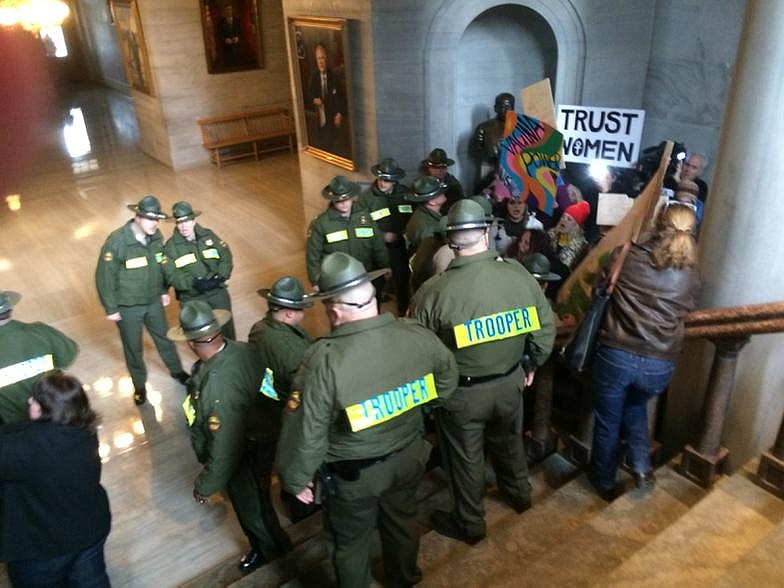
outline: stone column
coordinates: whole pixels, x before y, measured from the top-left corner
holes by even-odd
[[[770,450],[762,453],[755,481],[764,488],[783,498],[784,498],[784,417],[782,419],[775,444]]]
[[[717,159],[710,167],[714,171],[700,237],[699,266],[702,279],[701,308],[724,307],[780,301],[784,290],[784,275],[780,261],[784,256],[784,242],[779,237],[784,216],[784,199],[775,187],[784,185],[784,117],[781,112],[784,98],[784,35],[784,2],[773,0],[748,0],[731,87],[728,94]],[[784,373],[784,348],[781,334],[757,338],[741,356],[737,368],[737,388],[744,391],[730,403],[728,423],[722,443],[733,451],[733,465],[742,464],[765,448],[760,439],[771,439],[775,434],[775,424],[769,424],[770,430],[760,430],[766,423],[758,417],[771,407],[782,407],[779,384]],[[766,366],[765,377],[759,380],[759,366]],[[733,409],[733,404],[743,406],[744,410]],[[681,390],[679,394],[688,394],[692,391]]]

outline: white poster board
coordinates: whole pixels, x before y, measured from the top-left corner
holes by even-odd
[[[602,226],[617,226],[634,204],[635,200],[622,193],[599,193],[598,198],[596,224]]]
[[[569,105],[558,105],[558,130],[564,134],[564,158],[565,162],[586,163],[601,162],[609,166],[630,168],[634,167],[639,157],[641,138],[644,124],[645,110],[639,110]]]

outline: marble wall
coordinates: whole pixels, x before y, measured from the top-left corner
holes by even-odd
[[[78,0],[76,8],[93,71],[93,77],[98,81],[121,92],[129,93],[129,85],[126,79],[116,33],[111,21],[111,15],[108,2],[104,0]]]
[[[646,113],[646,120],[643,145],[654,145],[664,140],[671,139],[684,143],[690,151],[706,153],[711,161],[715,160],[727,93],[731,78],[739,41],[745,0],[716,0],[710,3],[699,0],[657,0],[654,21],[650,60],[648,64],[643,103]],[[710,178],[714,170],[710,168],[706,177]]]

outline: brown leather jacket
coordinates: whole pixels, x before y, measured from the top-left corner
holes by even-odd
[[[649,243],[639,243],[630,247],[609,303],[606,316],[599,334],[599,343],[636,354],[674,360],[680,352],[683,338],[683,318],[696,307],[696,298],[699,287],[699,279],[695,268],[659,270],[651,264]]]

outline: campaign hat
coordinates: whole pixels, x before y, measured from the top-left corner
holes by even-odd
[[[4,314],[11,310],[21,299],[23,297],[18,292],[12,291],[0,291],[0,314]]]
[[[422,163],[427,167],[448,167],[454,164],[454,160],[448,157],[444,149],[440,148],[434,148]]]
[[[172,206],[172,218],[178,223],[188,220],[192,220],[201,215],[201,211],[194,210],[189,202],[185,201],[179,201]]]
[[[386,158],[371,167],[371,173],[383,180],[392,181],[397,181],[403,178],[407,173],[400,167],[395,159],[391,158]]]
[[[296,278],[292,276],[284,276],[276,281],[270,289],[264,288],[257,290],[257,293],[271,304],[279,307],[299,310],[312,307],[313,303],[309,296],[304,293],[304,288],[301,282]]]
[[[412,202],[422,203],[430,200],[446,192],[446,187],[439,179],[432,176],[421,176],[414,181],[409,192],[405,194],[405,199]]]
[[[146,195],[137,204],[128,204],[127,208],[133,211],[138,216],[153,220],[163,220],[169,218],[168,215],[162,212],[160,201],[153,195]]]
[[[175,341],[191,340],[205,338],[220,332],[222,326],[226,324],[231,318],[231,312],[224,309],[212,309],[206,302],[199,300],[192,300],[182,304],[179,314],[179,325],[170,328],[167,334],[168,338]]]
[[[322,299],[331,298],[342,292],[366,282],[374,280],[387,272],[386,268],[368,272],[362,263],[354,257],[342,252],[333,252],[324,257],[320,267],[320,273],[317,283],[319,289],[318,293],[311,295]]]
[[[358,185],[342,175],[338,175],[333,178],[328,185],[323,188],[321,193],[324,198],[333,202],[346,200],[355,196],[359,193],[359,189]]]

